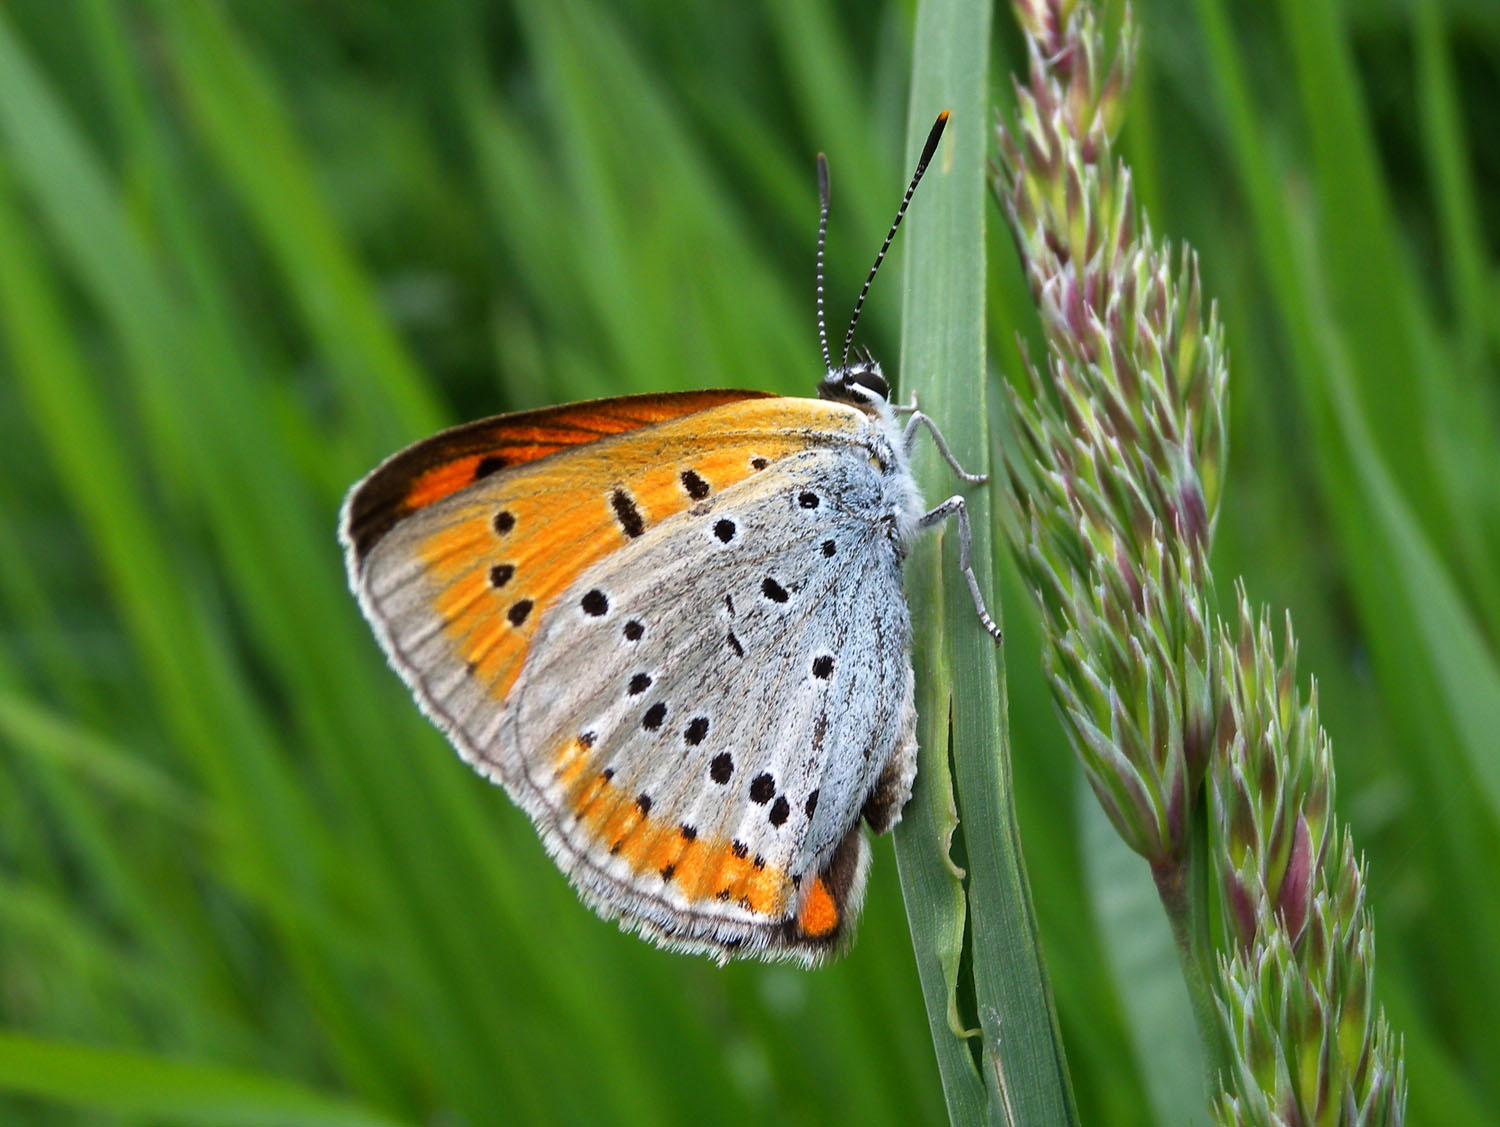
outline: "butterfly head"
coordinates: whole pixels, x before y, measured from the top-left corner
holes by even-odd
[[[890,388],[878,362],[867,351],[858,350],[852,361],[828,372],[818,387],[818,396],[823,399],[847,403],[869,409],[876,409],[887,404],[890,398]]]

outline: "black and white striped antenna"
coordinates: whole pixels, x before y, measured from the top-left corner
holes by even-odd
[[[816,261],[816,299],[818,328],[825,370],[832,372],[831,358],[826,333],[824,298],[825,275],[824,270],[825,245],[830,200],[829,177],[826,155],[820,152],[817,158],[820,209]]]
[[[856,301],[844,341],[839,368],[846,367],[857,323],[871,285],[902,221],[915,191],[933,156],[949,117],[949,111],[944,110],[938,116],[924,145],[913,176],[885,239],[877,255]],[[833,371],[826,338],[823,308],[823,260],[829,196],[826,158],[819,153],[818,163],[821,208],[818,247],[818,284],[817,291],[819,330],[825,364],[829,372]]]

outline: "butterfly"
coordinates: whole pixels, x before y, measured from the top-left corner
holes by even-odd
[[[969,482],[932,421],[915,407],[894,405],[879,364],[863,349],[849,359],[860,308],[947,123],[945,111],[932,128],[907,191],[855,306],[838,365],[830,357],[823,311],[823,263],[829,204],[827,160],[819,154],[818,325],[826,373],[815,400],[728,389],[628,396],[499,416],[452,428],[393,455],[350,490],[339,518],[349,583],[388,658],[427,715],[477,771],[501,785],[535,823],[547,851],[595,911],[665,946],[715,957],[751,956],[815,964],[847,947],[859,911],[870,854],[861,823],[882,834],[898,822],[917,773],[911,631],[901,565],[914,536],[956,516],[962,567],[983,626],[999,639],[969,564],[970,526],[960,495],[926,509],[908,466],[915,439],[925,429],[958,475]]]

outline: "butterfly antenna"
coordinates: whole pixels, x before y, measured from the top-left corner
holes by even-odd
[[[856,301],[844,342],[841,366],[846,364],[861,310],[874,278],[896,234],[919,182],[922,178],[934,154],[949,117],[949,111],[945,110],[938,115],[925,143],[913,176],[891,226]],[[826,186],[826,170],[820,157],[820,186]],[[821,328],[821,240],[820,236],[820,284],[819,291]]]
[[[820,204],[820,214],[817,243],[816,262],[816,299],[818,328],[825,370],[832,372],[831,359],[826,330],[824,297],[825,281],[824,263],[826,234],[829,214],[830,190],[828,167],[825,154],[819,152],[817,159],[818,181]]]

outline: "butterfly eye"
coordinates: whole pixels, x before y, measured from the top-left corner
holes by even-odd
[[[889,386],[877,364],[871,362],[867,365],[859,365],[851,369],[846,375],[846,380],[873,393],[883,399],[889,399]]]
[[[821,398],[864,406],[877,402],[888,401],[890,393],[889,385],[882,373],[879,364],[872,359],[864,359],[832,372],[819,384],[818,393]]]

